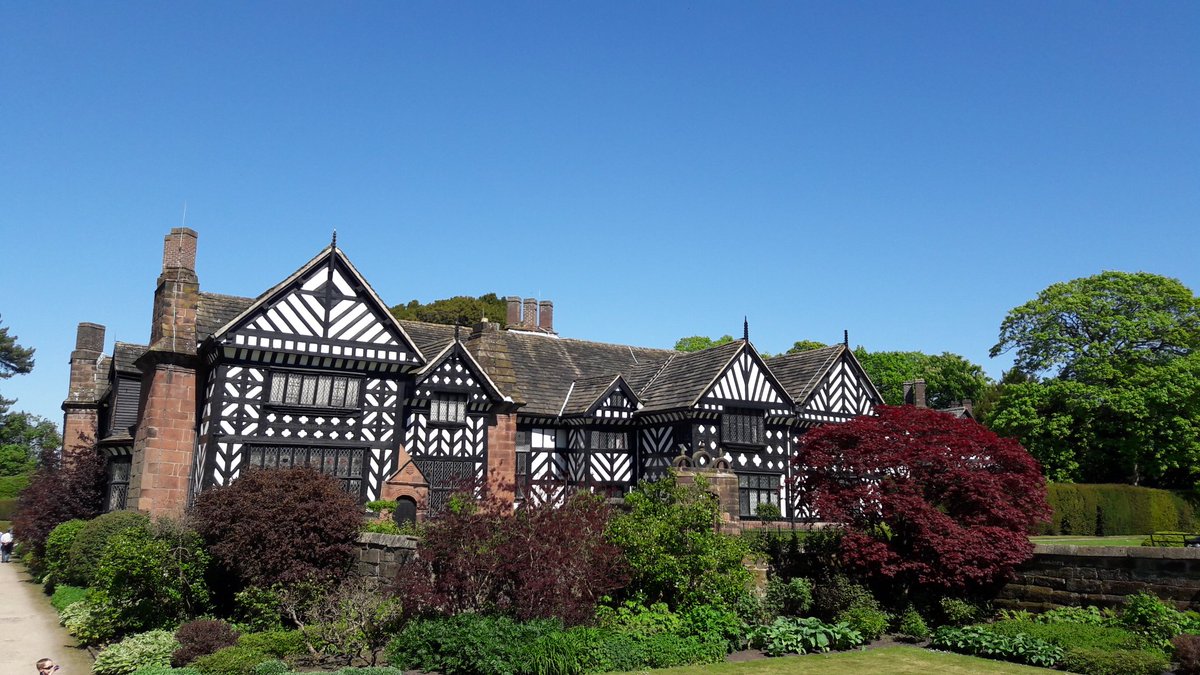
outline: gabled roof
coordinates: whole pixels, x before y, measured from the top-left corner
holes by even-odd
[[[117,341],[114,345],[112,360],[113,370],[120,373],[140,375],[141,371],[135,364],[135,361],[147,351],[147,346]]]
[[[426,360],[420,349],[411,338],[365,279],[336,245],[331,244],[281,282],[257,297],[252,303],[211,333],[211,339],[221,340],[225,335],[238,328],[257,313],[268,311],[268,306],[293,291],[292,287],[297,281],[307,277],[323,265],[331,265],[331,275],[339,276],[340,272],[334,275],[334,266],[341,266],[350,277],[346,282],[357,293],[361,292],[362,296],[355,299],[366,303],[402,341],[401,348],[406,352],[410,346],[416,362],[423,365]]]
[[[576,380],[563,406],[562,411],[562,416],[579,415],[585,415],[591,412],[602,403],[601,399],[615,387],[619,386],[627,390],[632,391],[621,375],[612,376],[608,375],[600,375]]]
[[[202,343],[214,333],[248,308],[254,303],[256,299],[228,295],[200,292],[199,297],[196,322],[197,326],[197,341]]]
[[[442,350],[429,360],[427,364],[417,371],[415,381],[418,385],[423,382],[445,361],[457,355],[465,360],[479,380],[481,386],[493,400],[504,401],[508,398],[496,385],[485,370],[459,341],[452,340],[444,346]]]
[[[650,412],[692,408],[708,390],[716,379],[742,350],[748,344],[741,339],[697,352],[675,354],[638,394],[644,405],[641,412]]]
[[[845,358],[851,361],[859,372],[863,374],[861,379],[867,383],[870,392],[878,402],[882,403],[883,399],[875,386],[865,374],[853,353],[843,344],[837,344],[797,353],[778,356],[765,360],[768,366],[798,406],[803,406],[817,389],[827,374],[840,359]]]

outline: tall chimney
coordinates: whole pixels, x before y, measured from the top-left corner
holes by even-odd
[[[521,325],[523,328],[532,330],[537,328],[538,323],[537,314],[537,300],[534,298],[525,298],[524,303],[524,311]]]
[[[962,399],[961,405],[967,412],[973,416],[973,403],[972,399]]]
[[[927,407],[926,398],[926,382],[922,379],[918,379],[913,382],[913,405],[919,408],[923,408]]]
[[[518,327],[521,323],[521,298],[517,296],[507,296],[505,299],[507,304],[506,323],[508,327]]]
[[[177,269],[195,272],[195,267],[198,235],[193,229],[180,227],[172,229],[164,238],[163,268],[164,273],[170,270]]]
[[[102,354],[105,336],[105,326],[93,323],[79,323],[77,329],[75,348],[70,354],[70,377],[68,398],[61,404],[64,412],[63,435],[64,459],[91,447],[98,439],[99,427],[97,391],[97,366]]]
[[[552,301],[546,300],[542,300],[539,304],[539,311],[538,328],[545,332],[553,333],[553,305]]]

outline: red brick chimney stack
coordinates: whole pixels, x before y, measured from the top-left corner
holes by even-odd
[[[147,512],[153,516],[181,514],[187,503],[189,479],[195,448],[197,393],[197,338],[196,321],[199,302],[199,284],[195,271],[197,232],[188,228],[173,228],[164,239],[163,265],[155,293],[150,348],[136,363],[142,371],[142,412],[135,436],[128,502],[131,508]]]
[[[904,400],[904,404],[920,408],[927,408],[926,393],[926,381],[921,379],[903,383]]]
[[[534,298],[525,298],[522,321],[521,325],[523,329],[530,330],[536,330],[538,325],[537,316],[537,300]]]
[[[539,304],[538,326],[541,331],[549,333],[553,333],[553,302],[548,300],[542,300]]]
[[[521,324],[521,298],[517,296],[508,296],[505,298],[507,306],[506,321],[507,327],[516,328]]]
[[[87,322],[78,324],[75,347],[70,356],[70,380],[68,398],[61,404],[64,412],[63,435],[64,459],[69,459],[72,454],[92,448],[97,439],[98,431],[97,366],[103,352],[106,328],[101,325]]]

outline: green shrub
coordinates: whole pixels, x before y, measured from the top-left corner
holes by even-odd
[[[996,634],[1010,636],[1025,635],[1039,639],[1067,650],[1075,648],[1114,650],[1136,650],[1144,647],[1142,640],[1137,634],[1120,628],[1078,623],[1044,623],[1025,621],[1004,620],[988,625],[988,630]]]
[[[274,659],[257,664],[251,671],[251,675],[289,675],[292,671],[291,667],[282,660]]]
[[[633,640],[633,659],[637,664],[635,669],[664,668],[698,664],[705,664],[723,661],[726,655],[726,642],[718,640],[707,640],[693,636],[680,636],[670,632]],[[621,637],[616,637],[618,643],[622,642]]]
[[[1039,530],[1044,535],[1068,534],[1094,536],[1133,534],[1162,531],[1193,531],[1197,523],[1191,504],[1181,496],[1168,491],[1129,485],[1085,484],[1048,484],[1047,498],[1053,510],[1052,519]]]
[[[164,522],[156,525],[155,532],[143,527],[130,527],[111,536],[93,576],[98,598],[114,610],[115,629],[121,634],[173,626],[186,619],[200,615],[208,608],[209,598],[205,576],[209,559],[197,535]]]
[[[786,654],[803,654],[848,649],[862,644],[866,641],[859,632],[842,623],[831,625],[814,618],[794,618],[780,617],[771,624],[757,628],[751,636],[751,644],[771,656],[780,656]]]
[[[179,645],[170,631],[157,630],[129,636],[120,642],[108,646],[99,653],[93,666],[93,675],[127,675],[144,666],[169,666],[171,654]]]
[[[116,634],[111,616],[111,610],[101,600],[98,594],[92,593],[87,600],[71,604],[64,608],[60,615],[60,623],[66,628],[67,632],[76,638],[82,644],[91,646],[106,642]]]
[[[843,611],[853,607],[863,607],[878,608],[878,603],[868,589],[863,585],[854,581],[843,575],[838,574],[833,576],[824,582],[818,582],[813,585],[813,610],[817,617],[827,620],[831,620]]]
[[[90,521],[77,533],[70,549],[67,577],[80,585],[94,586],[94,575],[108,542],[113,536],[129,529],[149,529],[150,519],[146,515],[131,511],[115,511],[98,516]]]
[[[725,644],[727,651],[734,651],[743,648],[748,627],[746,622],[733,610],[709,605],[694,605],[680,613],[681,624],[677,634],[699,638],[703,641],[715,641]]]
[[[30,474],[26,473],[13,476],[0,476],[0,520],[10,520],[15,508],[18,495],[28,486],[30,479]]]
[[[264,632],[243,634],[238,641],[238,645],[253,650],[261,652],[280,659],[290,656],[307,653],[307,649],[303,633],[298,630],[278,630]]]
[[[373,500],[366,503],[366,508],[371,511],[379,513],[385,510],[394,512],[398,505],[396,500]]]
[[[1096,606],[1080,607],[1068,606],[1055,608],[1034,616],[1033,620],[1039,623],[1071,623],[1098,626],[1110,625],[1112,621],[1111,617],[1106,617]]]
[[[864,639],[868,641],[879,639],[887,630],[891,619],[889,614],[881,610],[864,606],[855,606],[841,612],[837,617],[837,622],[846,624],[851,628],[861,633]]]
[[[458,673],[475,673],[479,675],[506,675],[517,672],[519,667],[526,659],[526,649],[545,635],[561,628],[557,622],[542,620],[520,623],[506,617],[485,617],[469,613],[452,617],[417,620],[408,623],[387,646],[386,653],[389,664],[406,670],[413,669],[441,672],[450,675]]]
[[[944,597],[939,600],[939,608],[944,624],[955,626],[961,626],[976,622],[981,619],[984,612],[980,605],[964,599],[949,597]]]
[[[798,577],[785,581],[778,578],[771,578],[767,585],[764,602],[764,609],[772,618],[780,616],[802,616],[812,608],[813,602],[813,584],[807,579]]]
[[[920,614],[911,604],[901,616],[897,628],[897,634],[903,639],[909,641],[921,641],[929,638],[930,632],[929,627]]]
[[[1087,649],[1069,649],[1059,664],[1065,670],[1075,673],[1083,673],[1087,675],[1159,675],[1169,668],[1170,660],[1163,652],[1155,650],[1110,650],[1091,648]]]
[[[401,527],[391,520],[374,520],[364,522],[361,531],[365,533],[374,533],[394,535],[398,535],[402,534]]]
[[[162,666],[155,665],[151,666],[145,666],[133,671],[132,675],[201,675],[198,671],[191,667],[175,668],[168,666]]]
[[[70,560],[71,552],[74,542],[79,534],[87,525],[88,521],[80,519],[73,519],[57,525],[50,533],[46,542],[42,563],[46,573],[52,576],[56,584],[69,583],[80,585],[86,585],[86,580],[72,578],[70,574]]]
[[[971,626],[959,628],[946,626],[937,630],[934,634],[931,643],[934,647],[966,654],[1011,661],[1049,668],[1054,667],[1063,657],[1064,653],[1061,648],[1039,639],[1020,634],[1011,636],[998,634],[982,626]]]
[[[283,626],[281,620],[281,601],[279,593],[272,589],[252,586],[234,594],[234,623],[248,632],[265,632],[281,630]]]
[[[656,603],[646,606],[633,601],[628,601],[615,608],[603,606],[598,608],[596,618],[599,624],[625,634],[641,637],[669,632],[678,632],[682,625],[681,618],[669,609],[665,603]]]
[[[50,599],[52,606],[61,614],[68,606],[87,599],[90,594],[89,589],[65,585],[57,585]]]
[[[778,505],[764,502],[757,505],[755,512],[755,516],[762,521],[773,521],[780,520],[781,516],[781,511]]]
[[[1145,592],[1141,592],[1128,597],[1119,617],[1120,622],[1129,629],[1145,637],[1152,645],[1161,649],[1170,649],[1170,639],[1181,633],[1186,619],[1183,613],[1168,605],[1155,596]]]
[[[252,675],[254,668],[260,664],[274,660],[272,656],[263,652],[239,645],[223,648],[212,654],[197,658],[191,665],[203,675]]]

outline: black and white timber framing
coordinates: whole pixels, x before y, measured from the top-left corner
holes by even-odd
[[[247,467],[311,466],[336,477],[362,500],[379,499],[388,480],[413,466],[428,484],[429,509],[436,511],[455,487],[489,477],[489,433],[504,416],[515,416],[516,460],[512,475],[498,477],[517,486],[517,499],[553,503],[578,490],[618,497],[641,480],[658,480],[673,466],[726,468],[740,478],[743,518],[754,518],[758,504],[776,504],[785,517],[803,517],[807,512],[786,491],[796,446],[808,428],[871,414],[882,399],[845,343],[764,360],[746,338],[691,354],[562,338],[552,331],[502,330],[485,323],[466,329],[397,319],[335,243],[257,299],[201,293],[197,322],[198,348],[196,447],[189,484],[192,494],[231,482]],[[142,382],[135,362],[147,347],[118,342],[113,355],[100,365],[108,380],[100,402],[101,451],[110,458],[110,507],[122,508]]]

